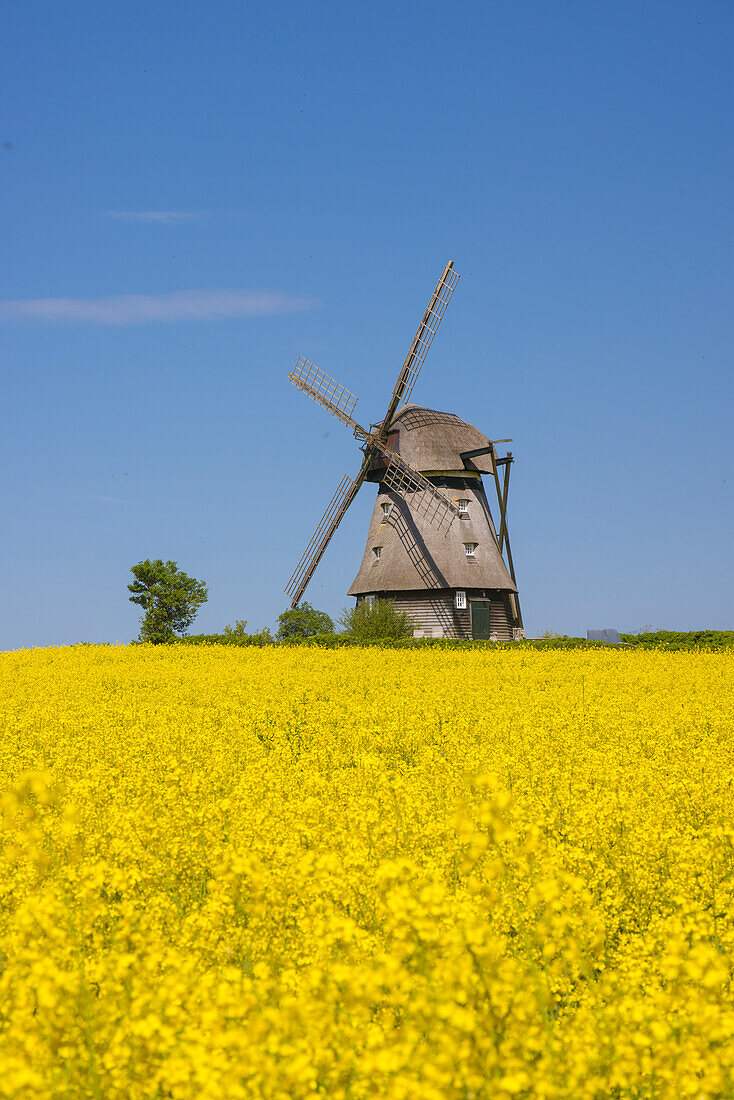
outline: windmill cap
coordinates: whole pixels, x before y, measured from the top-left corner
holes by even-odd
[[[493,473],[491,452],[469,458],[462,458],[467,453],[491,447],[490,439],[475,427],[454,414],[408,403],[394,416],[389,429],[388,446],[399,453],[409,465],[422,472],[431,471],[459,471],[465,469],[485,473]]]

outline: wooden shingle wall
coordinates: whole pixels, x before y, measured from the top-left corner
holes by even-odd
[[[467,608],[455,609],[455,592],[451,590],[440,590],[428,591],[414,591],[379,593],[374,594],[392,600],[397,608],[410,616],[415,625],[416,636],[468,639],[472,638],[471,613],[471,602],[473,598],[490,600],[490,629],[499,641],[510,641],[513,636],[513,624],[508,595],[505,591],[467,591]]]
[[[397,592],[388,594],[398,609],[409,614],[416,626],[417,636],[424,636],[458,638],[471,638],[470,612],[468,607],[464,610],[457,610],[454,606],[454,593],[450,590],[436,590],[438,591]]]

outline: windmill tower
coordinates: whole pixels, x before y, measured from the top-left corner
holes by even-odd
[[[363,482],[376,482],[378,487],[361,567],[348,592],[359,601],[389,598],[414,621],[416,636],[513,639],[524,635],[507,525],[507,505],[512,453],[499,458],[494,441],[456,415],[408,403],[420,370],[459,277],[450,261],[444,269],[400,371],[383,420],[366,430],[352,416],[358,398],[302,357],[289,375],[290,381],[350,428],[361,447],[363,459],[355,480],[345,474],[285,590],[296,608],[332,537]],[[491,476],[496,491],[498,531],[489,504],[481,475]]]

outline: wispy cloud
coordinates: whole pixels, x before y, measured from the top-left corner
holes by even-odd
[[[314,308],[318,303],[313,299],[274,292],[236,289],[181,290],[164,294],[124,295],[96,298],[54,298],[0,301],[0,321],[80,322],[116,325],[128,325],[149,322],[171,322],[187,320],[217,320],[238,317],[250,317],[290,313]]]
[[[152,223],[171,224],[183,221],[197,219],[202,217],[202,212],[194,212],[163,210],[154,211],[106,211],[105,216],[116,219]]]

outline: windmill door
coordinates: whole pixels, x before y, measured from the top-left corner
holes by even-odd
[[[471,613],[472,633],[472,639],[489,639],[490,635],[490,602],[487,600],[470,600]]]

